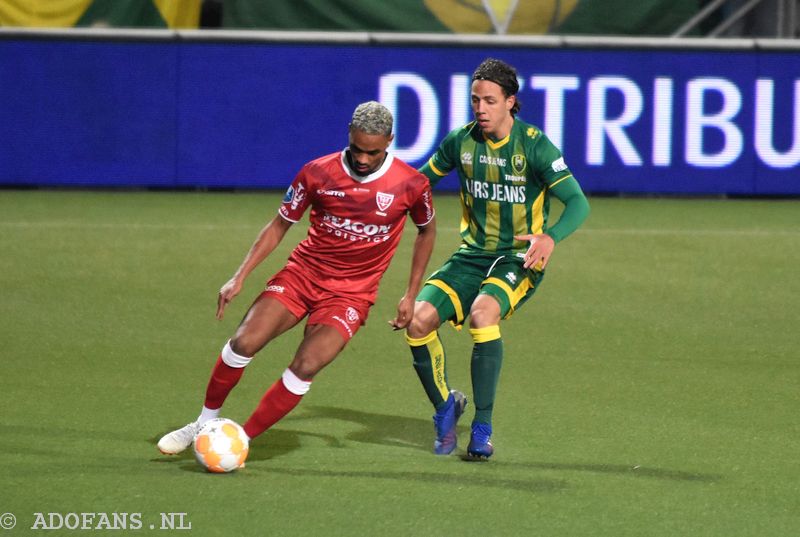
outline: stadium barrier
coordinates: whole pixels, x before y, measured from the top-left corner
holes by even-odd
[[[396,117],[395,153],[416,167],[422,164],[449,130],[468,122],[470,73],[484,57],[500,57],[519,68],[523,119],[540,126],[563,151],[567,162],[586,190],[593,193],[722,194],[763,196],[800,194],[800,44],[791,40],[627,38],[306,32],[127,30],[114,29],[28,30],[0,28],[0,184],[8,186],[54,185],[192,188],[285,188],[303,162],[345,146],[350,113],[359,102],[376,98],[388,106]],[[442,186],[456,189],[452,176]]]

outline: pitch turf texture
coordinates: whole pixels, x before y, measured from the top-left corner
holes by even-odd
[[[255,295],[305,233],[307,223],[296,224],[277,251],[252,276],[222,323],[214,319],[216,292],[236,268],[263,224],[275,214],[281,194],[64,192],[0,191],[0,299],[2,439],[0,443],[0,512],[16,515],[16,527],[2,535],[30,534],[37,513],[141,513],[142,533],[161,526],[161,513],[184,513],[192,535],[332,535],[789,536],[800,532],[799,327],[800,201],[637,199],[591,199],[593,211],[582,230],[558,246],[539,294],[502,327],[506,354],[495,413],[495,458],[486,464],[462,461],[473,407],[459,429],[459,452],[446,458],[433,456],[431,411],[415,375],[402,335],[386,326],[405,285],[413,230],[408,228],[366,326],[316,382],[297,410],[253,443],[246,469],[230,475],[207,475],[188,452],[178,457],[161,456],[154,446],[160,435],[196,417],[212,362]],[[288,363],[302,333],[297,328],[259,353],[226,405],[223,415],[242,422]],[[469,393],[469,333],[443,328],[451,384]],[[458,199],[438,196],[439,238],[429,269],[438,266],[457,245]],[[76,534],[63,528],[49,534]]]

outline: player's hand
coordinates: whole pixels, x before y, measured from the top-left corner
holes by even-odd
[[[526,240],[530,242],[530,246],[525,255],[524,267],[529,269],[532,265],[535,270],[542,271],[546,267],[555,245],[553,238],[546,234],[530,234],[528,235],[522,235],[513,237],[517,240]]]
[[[414,304],[414,297],[406,295],[404,295],[398,304],[397,309],[397,314],[395,318],[389,322],[393,329],[394,330],[398,330],[406,328],[410,323],[413,318]]]
[[[240,293],[243,284],[235,278],[232,278],[223,285],[219,292],[218,299],[218,305],[216,315],[217,320],[222,320],[225,307]]]

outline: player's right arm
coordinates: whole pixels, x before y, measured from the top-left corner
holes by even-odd
[[[458,153],[458,133],[463,129],[456,129],[448,134],[443,140],[434,154],[429,159],[418,171],[427,177],[431,185],[434,186],[454,169],[457,163]]]
[[[298,221],[310,203],[309,195],[309,188],[308,165],[305,165],[295,178],[286,193],[276,216],[263,228],[238,269],[232,278],[221,287],[218,299],[217,318],[222,319],[225,307],[240,292],[245,279],[275,248],[281,241],[292,224]]]
[[[240,291],[247,276],[274,250],[284,237],[287,231],[293,224],[280,215],[276,215],[261,231],[232,278],[222,286],[219,292],[216,317],[221,320],[226,306]]]

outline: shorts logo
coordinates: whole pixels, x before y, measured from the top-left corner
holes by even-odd
[[[395,195],[381,192],[376,192],[376,202],[380,212],[385,212],[389,207],[392,203]]]
[[[343,320],[343,319],[336,315],[335,314],[332,318],[341,324],[351,338],[353,337],[353,332],[349,325]]]
[[[266,292],[284,293],[285,289],[283,286],[275,285],[270,285],[266,287]]]
[[[517,278],[515,274],[512,272],[508,272],[505,276],[506,279],[513,284],[516,283]]]
[[[359,319],[359,315],[357,311],[352,307],[348,307],[345,314],[347,322],[351,324],[355,324]]]

